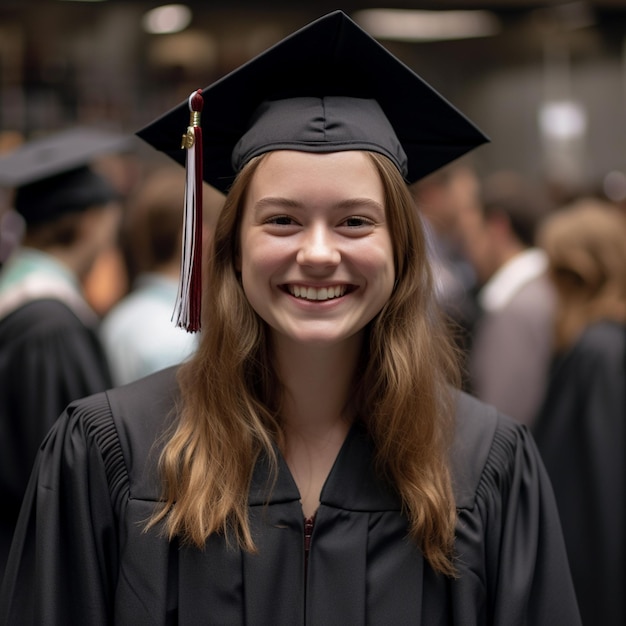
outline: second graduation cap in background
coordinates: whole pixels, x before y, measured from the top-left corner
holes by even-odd
[[[287,149],[314,152],[329,152],[341,150],[371,150],[388,156],[396,165],[409,185],[487,141],[485,135],[452,105],[340,10],[324,16],[299,30],[200,92],[204,104],[192,106],[191,101],[182,103],[137,133],[142,139],[184,165],[187,159],[186,151],[181,148],[181,134],[190,124],[190,108],[196,109],[193,125],[197,124],[199,109],[203,109],[202,132],[198,134],[202,147],[202,159],[194,159],[204,181],[226,193],[238,172],[253,157],[272,150]],[[197,316],[199,294],[189,294],[189,281],[180,296],[185,300],[191,299]],[[197,331],[198,319],[190,325],[184,315],[180,325]]]
[[[92,169],[93,163],[101,156],[127,151],[131,145],[131,136],[89,127],[75,127],[29,141],[0,159],[0,186],[15,190],[14,207],[29,225],[41,224],[54,220],[64,214],[82,211],[90,207],[100,206],[119,199],[119,195],[110,182]]]

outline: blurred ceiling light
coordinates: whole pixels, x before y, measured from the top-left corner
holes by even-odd
[[[493,13],[482,10],[435,11],[421,10],[379,9],[369,9],[356,12],[353,17],[373,37],[384,39],[416,42],[446,40],[493,36],[500,31],[500,23],[498,19]]]
[[[181,4],[170,4],[154,8],[146,13],[143,17],[142,24],[145,31],[152,34],[167,34],[176,33],[183,30],[190,24],[192,16],[191,10],[185,5]]]
[[[547,102],[542,105],[539,111],[539,124],[542,134],[546,137],[556,139],[565,140],[578,138],[584,136],[587,126],[587,118],[585,110],[579,103],[569,100]]]

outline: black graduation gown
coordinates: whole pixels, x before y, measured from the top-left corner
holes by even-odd
[[[160,494],[155,468],[159,450],[153,446],[174,406],[177,392],[172,368],[132,384],[72,404],[50,432],[39,455],[27,493],[0,598],[0,624],[151,624],[341,625],[472,624],[576,626],[579,620],[553,495],[535,447],[526,429],[463,394],[459,401],[458,433],[454,454],[454,477],[459,509],[457,540],[459,579],[451,580],[434,573],[413,543],[406,538],[406,522],[394,493],[373,475],[370,443],[360,423],[353,426],[324,485],[312,537],[306,578],[304,559],[304,522],[297,488],[284,461],[268,504],[264,506],[267,475],[262,458],[257,464],[249,497],[251,522],[258,555],[227,547],[220,536],[210,536],[204,551],[168,542],[156,529],[144,533],[144,524]]]
[[[553,485],[559,510],[572,573],[583,622],[589,625],[622,626],[626,621],[626,327],[613,322],[599,322],[589,327],[570,351],[556,362],[544,405],[535,428],[535,437]]]
[[[43,439],[61,413],[71,401],[109,388],[112,384],[108,366],[94,330],[85,324],[69,306],[56,298],[30,301],[0,320],[0,494],[2,501],[0,508],[0,578],[3,571],[15,523],[37,451]]]

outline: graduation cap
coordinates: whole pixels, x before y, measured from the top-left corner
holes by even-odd
[[[0,185],[15,190],[14,209],[24,217],[27,224],[38,224],[47,222],[67,213],[82,211],[89,207],[103,205],[120,197],[110,182],[90,168],[94,160],[106,154],[120,153],[129,149],[131,137],[94,128],[84,127],[75,127],[70,129],[31,141],[24,144],[0,159]]]
[[[138,132],[138,136],[192,171],[195,177],[201,171],[203,180],[225,193],[243,166],[253,157],[272,150],[287,149],[314,152],[330,152],[340,150],[370,150],[387,155],[410,184],[489,140],[478,128],[407,66],[400,61],[341,11],[335,11],[305,26],[179,105]],[[192,134],[185,146],[195,145],[193,158],[188,159],[187,151],[181,148],[181,131],[188,127]],[[192,181],[188,186],[189,195],[199,190]],[[189,250],[194,235],[189,233],[185,248]],[[203,109],[204,114],[200,131],[199,115]],[[180,325],[190,328],[187,320]]]

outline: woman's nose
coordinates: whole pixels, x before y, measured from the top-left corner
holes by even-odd
[[[331,266],[335,266],[340,263],[341,257],[340,252],[337,246],[336,236],[327,226],[321,225],[317,225],[307,230],[303,237],[302,244],[299,249],[297,256],[297,262],[302,265],[326,267]]]

